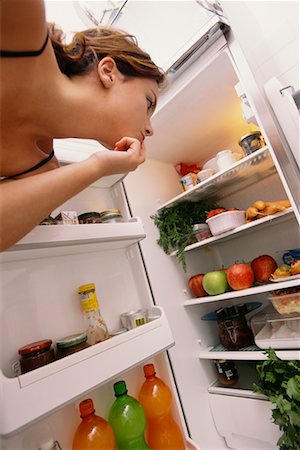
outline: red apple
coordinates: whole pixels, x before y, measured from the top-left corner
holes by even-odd
[[[254,282],[254,273],[250,265],[245,263],[237,263],[230,266],[227,270],[226,274],[228,283],[233,290],[237,290],[246,289],[252,286]]]
[[[207,296],[207,294],[203,287],[202,282],[204,275],[205,274],[198,274],[193,276],[189,279],[188,284],[189,288],[193,294],[197,297],[200,297]]]
[[[251,263],[251,266],[254,272],[255,279],[259,282],[267,282],[271,276],[273,272],[277,269],[277,264],[273,257],[272,257],[268,255],[261,255],[253,260]]]

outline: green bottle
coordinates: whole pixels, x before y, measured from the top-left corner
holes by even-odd
[[[127,394],[127,389],[125,381],[119,381],[113,385],[116,398],[111,408],[108,420],[113,429],[118,449],[121,450],[150,450],[145,440],[144,435],[146,424],[146,420],[144,411],[140,403],[134,398],[128,395]]]

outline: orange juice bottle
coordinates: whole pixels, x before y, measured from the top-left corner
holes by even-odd
[[[139,395],[139,401],[142,405],[146,414],[147,424],[147,431],[148,443],[151,449],[152,450],[164,449],[177,450],[185,450],[185,441],[178,425],[173,418],[171,410],[172,400],[172,395],[169,388],[155,373],[155,369],[153,364],[148,364],[143,367],[146,380],[142,386]]]
[[[80,403],[79,407],[82,420],[75,433],[73,440],[72,450],[112,450],[116,449],[116,444],[112,428],[110,424],[102,418],[96,415],[92,399],[86,399]]]

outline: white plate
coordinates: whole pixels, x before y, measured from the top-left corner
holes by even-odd
[[[287,277],[277,278],[279,279],[274,279],[271,277],[270,276],[269,281],[277,283],[276,282],[290,281],[289,280],[299,279],[300,278],[300,274],[295,274],[297,275],[292,275]]]

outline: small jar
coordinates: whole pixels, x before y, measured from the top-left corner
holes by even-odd
[[[90,346],[87,342],[87,333],[80,333],[78,334],[74,334],[58,340],[56,341],[57,351],[56,355],[58,359],[59,359],[74,353],[89,347]]]
[[[239,145],[243,148],[247,155],[249,155],[254,152],[262,148],[266,145],[263,137],[260,131],[256,131],[243,136],[239,141]]]
[[[254,338],[253,334],[251,330],[248,326],[243,305],[239,305],[226,308],[221,308],[216,311],[219,329],[219,337],[220,341],[226,349],[232,350],[236,350],[252,345],[254,342]]]
[[[101,221],[104,223],[116,223],[123,222],[123,218],[121,213],[119,209],[112,209],[110,210],[102,211],[100,214]]]
[[[217,164],[220,172],[221,171],[226,170],[230,168],[236,161],[234,156],[231,150],[224,150],[218,153],[217,154]]]
[[[78,215],[78,219],[80,224],[101,223],[102,223],[101,217],[99,212],[88,212]]]
[[[217,371],[218,377],[219,382],[223,385],[226,386],[231,386],[235,385],[238,381],[238,374],[234,364],[232,361],[220,360],[215,360],[215,366]]]
[[[52,340],[43,340],[31,343],[19,349],[18,352],[21,355],[20,362],[21,373],[23,374],[52,362],[55,360],[54,350],[51,348]]]

